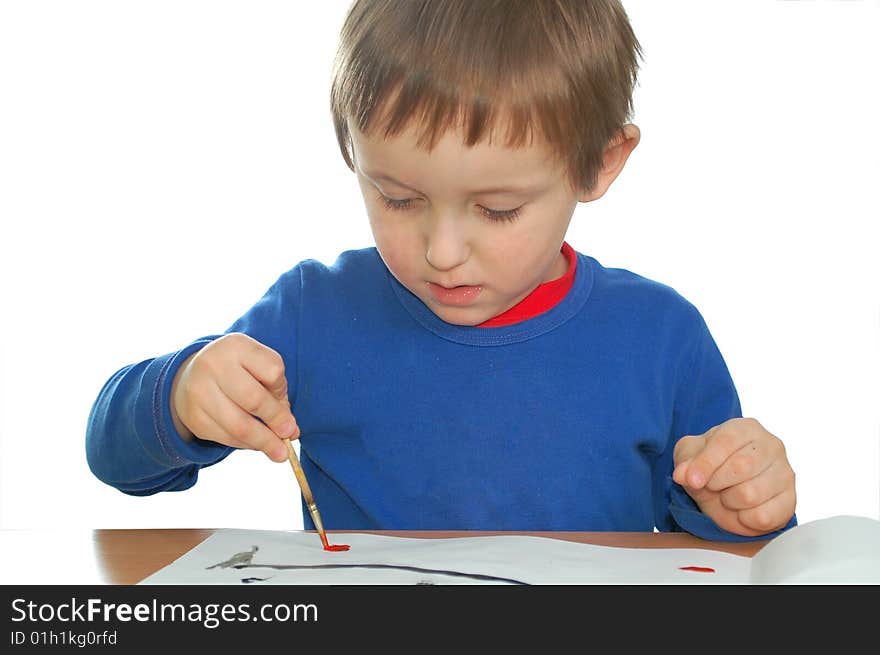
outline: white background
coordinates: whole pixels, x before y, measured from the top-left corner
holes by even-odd
[[[77,527],[219,527],[301,529],[298,489],[287,464],[273,464],[260,453],[240,452],[204,472],[189,491],[130,498],[92,478],[84,457],[84,429],[90,407],[105,380],[119,367],[180,348],[198,336],[221,332],[250,307],[282,272],[309,256],[330,263],[340,251],[372,244],[356,181],[339,156],[328,111],[329,66],[348,1],[300,2],[134,1],[0,2],[0,313],[0,528]],[[702,311],[734,375],[746,413],[784,439],[797,475],[801,523],[839,513],[877,517],[880,500],[880,291],[878,83],[880,3],[852,1],[631,2],[624,2],[644,51],[634,119],[644,138],[606,197],[578,208],[567,238],[579,251],[674,286]]]

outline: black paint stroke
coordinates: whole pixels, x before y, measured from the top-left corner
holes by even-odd
[[[269,568],[279,570],[316,569],[359,568],[382,569],[394,569],[422,573],[434,574],[468,578],[478,580],[502,582],[519,585],[529,585],[529,583],[518,580],[485,574],[470,573],[426,568],[413,566],[386,564],[332,564],[300,565],[294,564],[284,565],[262,564],[234,564],[230,567],[239,570],[247,568]]]

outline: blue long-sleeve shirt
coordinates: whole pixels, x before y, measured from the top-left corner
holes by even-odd
[[[343,253],[332,267],[308,259],[287,272],[227,332],[243,332],[278,352],[284,359],[292,410],[302,431],[301,460],[327,529],[573,530],[590,531],[685,531],[712,540],[746,540],[717,527],[671,479],[673,446],[683,435],[697,435],[741,413],[738,395],[725,363],[699,311],[673,289],[625,270],[605,268],[592,258],[579,253],[575,280],[566,297],[549,311],[519,323],[493,329],[446,324],[390,275],[374,247]],[[234,449],[207,441],[185,442],[176,431],[170,413],[171,383],[182,361],[220,334],[197,340],[181,350],[120,369],[103,387],[90,413],[85,444],[89,464],[96,477],[128,494],[144,495],[192,487],[200,469],[225,459]],[[306,510],[303,525],[314,527]]]

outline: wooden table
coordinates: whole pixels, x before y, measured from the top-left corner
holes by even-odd
[[[208,528],[187,529],[9,530],[0,530],[0,585],[112,584],[117,585],[133,585],[172,562],[210,536],[215,530]],[[681,533],[557,532],[478,532],[456,531],[369,531],[374,534],[422,538],[438,538],[509,534],[541,536],[597,545],[643,548],[700,548],[717,550],[744,556],[754,556],[769,540],[733,543],[711,542]]]

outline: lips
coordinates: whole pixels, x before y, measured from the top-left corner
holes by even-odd
[[[469,305],[474,303],[482,290],[482,286],[472,285],[460,285],[452,287],[447,287],[428,281],[427,286],[434,300],[441,304],[460,307]]]

